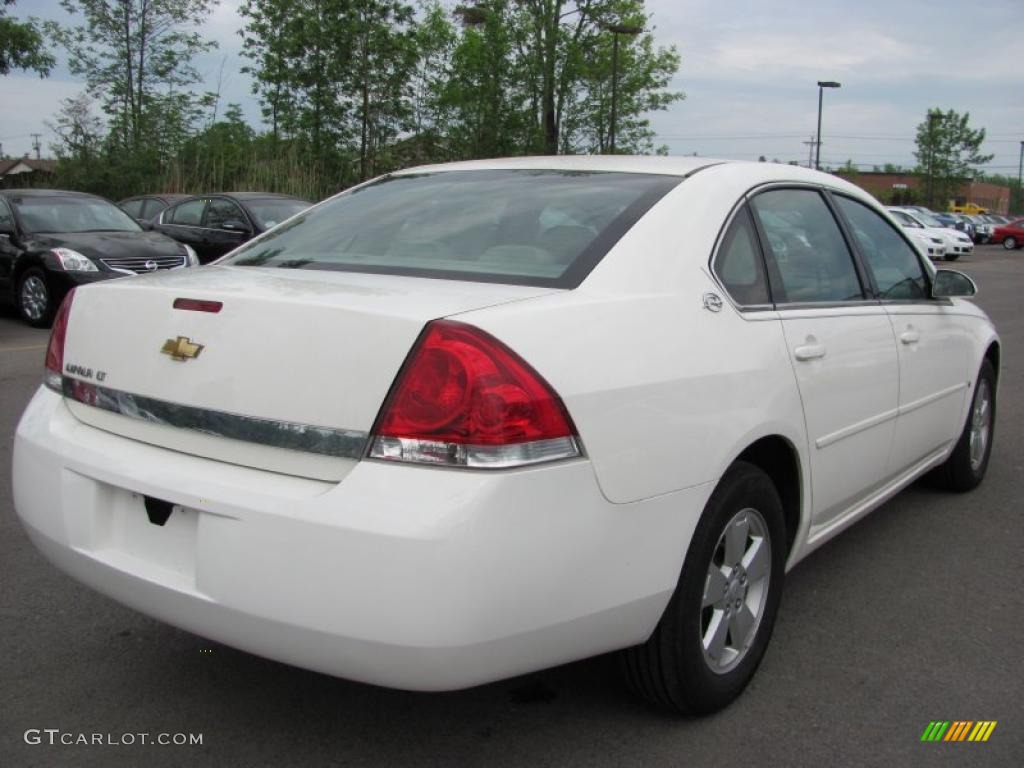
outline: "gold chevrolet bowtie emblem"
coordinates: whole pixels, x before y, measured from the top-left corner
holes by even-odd
[[[170,339],[166,340],[162,347],[161,352],[170,356],[173,360],[180,361],[197,358],[205,346],[194,343],[187,337],[178,336],[176,339]]]

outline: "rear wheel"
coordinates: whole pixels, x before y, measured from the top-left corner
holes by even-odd
[[[931,479],[944,488],[959,492],[969,491],[978,486],[984,478],[991,453],[994,434],[996,407],[996,376],[991,364],[986,359],[979,372],[966,423],[954,450],[946,461],[931,473]]]
[[[1012,236],[1007,236],[1002,242],[1004,248],[1008,250],[1012,250],[1017,247],[1017,243],[1016,238]]]
[[[24,320],[35,327],[47,327],[52,321],[54,307],[45,272],[37,267],[32,267],[23,273],[18,283],[17,301],[19,313]]]
[[[769,642],[781,596],[786,546],[785,527],[781,502],[773,482],[759,467],[739,461],[729,469],[710,498],[690,544],[677,587],[657,627],[646,643],[620,653],[620,665],[628,685],[640,696],[664,708],[691,715],[707,714],[725,707],[739,695],[755,673]]]

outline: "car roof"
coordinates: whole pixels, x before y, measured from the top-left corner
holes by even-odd
[[[155,199],[163,201],[168,201],[172,202],[190,197],[191,195],[184,193],[150,193],[148,194],[136,195],[120,200],[118,204],[136,200],[142,200]]]
[[[191,195],[186,197],[195,198],[222,197],[231,198],[241,201],[272,198],[300,200],[303,202],[309,202],[300,198],[290,195],[279,193],[247,191],[239,192],[214,192]]]
[[[0,189],[0,195],[7,197],[13,196],[24,197],[76,197],[105,200],[106,199],[93,194],[74,191],[47,189],[27,188],[29,189]]]
[[[688,156],[573,155],[535,156],[475,160],[418,166],[397,171],[394,175],[475,170],[499,170],[503,169],[540,170],[610,171],[685,176],[705,167],[734,161]]]

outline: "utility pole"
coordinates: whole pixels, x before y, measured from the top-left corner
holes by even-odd
[[[42,134],[36,133],[29,134],[33,137],[33,147],[35,151],[36,155],[36,160],[41,159],[41,144],[39,140]]]
[[[808,169],[813,168],[814,152],[817,143],[814,135],[810,136],[808,141],[801,142],[805,145],[809,145],[809,152],[807,165]]]

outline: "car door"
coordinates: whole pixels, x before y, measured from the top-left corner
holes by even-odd
[[[889,474],[902,473],[950,444],[960,434],[966,400],[975,371],[970,370],[972,342],[967,326],[956,316],[956,308],[949,299],[930,299],[930,278],[916,251],[889,222],[865,204],[843,195],[834,194],[833,198],[846,223],[879,298],[890,319],[896,336],[900,368],[900,389],[896,430],[889,466]]]
[[[14,287],[12,283],[14,266],[15,261],[21,252],[14,242],[16,238],[16,226],[12,211],[4,199],[0,197],[0,291],[8,292],[13,291]]]
[[[202,225],[207,200],[203,197],[184,201],[165,210],[154,228],[178,241],[191,246],[202,260],[206,254],[205,234]]]
[[[884,309],[867,291],[865,279],[823,194],[817,188],[770,188],[750,198],[765,253],[772,293],[778,310],[804,410],[812,488],[811,536],[824,530],[856,502],[884,483],[894,432],[898,398],[898,360],[892,326]]]
[[[212,197],[207,206],[204,219],[206,250],[210,260],[218,258],[243,243],[251,237],[253,231],[246,215],[236,203],[226,198]]]

